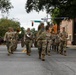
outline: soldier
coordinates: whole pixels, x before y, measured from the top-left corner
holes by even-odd
[[[17,49],[17,45],[19,37],[18,34],[19,36],[19,31],[18,29],[15,33],[16,33],[15,36],[16,34],[15,38],[16,40],[15,47],[15,51]]]
[[[56,33],[53,31],[51,32],[52,36],[52,50],[56,51],[56,42],[55,41],[56,37]]]
[[[65,30],[65,27],[63,27],[62,33],[60,33],[59,37],[60,35],[60,49],[59,47],[60,51],[60,54],[62,54],[66,56],[66,51],[67,41],[68,35]]]
[[[29,55],[30,57],[32,43],[32,38],[33,40],[32,34],[30,30],[30,28],[28,28],[24,36],[26,47],[27,51],[27,55]]]
[[[60,31],[58,30],[56,34],[56,40],[55,38],[56,48],[56,52],[59,53],[59,47],[60,39],[59,35]]]
[[[11,53],[12,55],[15,48],[15,44],[16,40],[15,39],[15,35],[16,35],[12,27],[9,27],[7,32],[6,32],[4,37],[4,41],[6,41],[6,44],[8,52],[8,57]]]
[[[46,49],[46,53],[49,57],[51,55],[50,52],[50,48],[52,44],[52,36],[50,32],[50,26],[46,26],[46,36],[47,44]],[[48,30],[48,28],[49,28],[49,29]]]
[[[41,40],[39,40],[38,39],[37,44],[38,49],[39,59],[41,59],[41,55],[42,47]],[[41,23],[38,28],[38,32],[37,33],[36,38],[38,38],[40,34],[44,31],[44,23]]]
[[[48,47],[47,48],[51,47],[49,45],[50,41],[48,40],[50,40],[50,36],[48,35],[50,33],[50,29],[49,26],[46,26],[46,31],[44,31],[38,36],[37,40],[41,40],[42,47],[41,56],[42,61],[45,61],[46,49],[47,44],[48,42]],[[49,49],[48,52],[49,54]],[[47,37],[49,36],[49,38]]]

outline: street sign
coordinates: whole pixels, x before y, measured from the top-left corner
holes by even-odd
[[[43,20],[45,22],[49,21],[48,20],[48,18],[41,18],[41,20]]]
[[[34,22],[40,23],[42,21],[38,20],[34,20]]]

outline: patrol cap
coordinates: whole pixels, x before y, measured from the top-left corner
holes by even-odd
[[[13,30],[13,28],[12,27],[8,27],[8,30]]]
[[[49,30],[50,26],[48,24],[46,27],[46,30]]]
[[[44,25],[44,23],[42,22],[39,24]]]

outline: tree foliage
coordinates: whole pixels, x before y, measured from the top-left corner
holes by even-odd
[[[32,10],[36,10],[38,12],[42,10],[46,9],[47,13],[51,8],[51,7],[56,6],[55,4],[57,3],[58,5],[57,1],[58,3],[58,0],[27,0],[25,8],[26,8],[26,10],[28,13],[32,11]]]
[[[11,0],[0,0],[0,9],[2,13],[10,11],[8,10],[14,7],[12,5],[10,1]]]
[[[3,37],[5,33],[8,29],[8,27],[13,27],[15,31],[19,28],[20,28],[20,23],[11,19],[7,19],[4,18],[0,19],[0,36]]]
[[[42,10],[46,10],[47,13],[51,14],[51,15],[53,18],[58,17],[65,17],[72,18],[70,19],[76,18],[76,13],[75,15],[76,11],[76,0],[27,0],[25,8],[27,12],[28,13],[32,11],[33,10],[37,11],[38,12]],[[59,22],[63,19],[53,19],[57,22],[58,20]]]

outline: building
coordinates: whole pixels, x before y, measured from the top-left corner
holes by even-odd
[[[66,29],[67,34],[68,32],[68,42],[66,43],[76,45],[76,19],[73,20],[63,20],[60,24],[60,31],[62,31],[62,27],[65,27]]]

